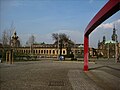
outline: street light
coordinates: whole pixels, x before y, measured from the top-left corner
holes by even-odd
[[[58,61],[59,59],[59,32],[58,34]]]

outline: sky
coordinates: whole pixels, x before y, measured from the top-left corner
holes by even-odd
[[[0,0],[0,39],[2,36],[3,31],[9,29],[12,24],[16,31],[22,44],[25,44],[28,39],[31,35],[34,35],[36,39],[34,40],[39,43],[42,42],[48,43],[52,43],[54,42],[52,38],[52,33],[63,33],[67,34],[70,38],[72,40],[76,43],[83,43],[84,39],[84,37],[83,39],[85,29],[91,20],[97,13],[108,1],[109,0]],[[107,40],[110,40],[111,38],[114,23],[117,30],[118,38],[119,43],[120,41],[120,12],[118,12],[112,16],[104,22],[93,31],[90,36],[90,46],[93,47],[97,47],[98,40],[102,41],[103,36],[105,35]]]

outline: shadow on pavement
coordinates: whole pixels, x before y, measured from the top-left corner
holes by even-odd
[[[93,70],[98,69],[105,67],[112,69],[119,71],[120,71],[120,69],[111,67],[109,66],[104,65],[102,66],[91,68],[89,68],[89,70]]]

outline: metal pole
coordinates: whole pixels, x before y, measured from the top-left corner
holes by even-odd
[[[59,33],[58,35],[58,61],[59,59]]]
[[[108,44],[108,61],[109,59],[109,42]]]
[[[84,35],[84,71],[88,71],[88,53],[89,41],[89,36]]]

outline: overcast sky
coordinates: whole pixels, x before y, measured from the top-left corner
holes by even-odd
[[[36,38],[37,43],[38,42],[53,43],[53,41],[51,35],[53,33],[66,33],[71,39],[72,40],[77,43],[83,43],[83,39],[84,31],[86,27],[90,21],[94,16],[108,1],[109,0],[0,0],[0,37],[2,36],[2,32],[6,29],[8,29],[10,28],[12,23],[16,29],[18,35],[20,39],[23,44],[28,40],[29,36],[33,34]],[[103,35],[105,35],[107,40],[111,39],[113,24],[115,24],[117,30],[118,38],[119,43],[120,41],[120,12],[118,12],[108,19],[95,30],[91,33],[90,38],[90,46],[93,47],[97,47],[98,40],[101,40],[102,42]]]

